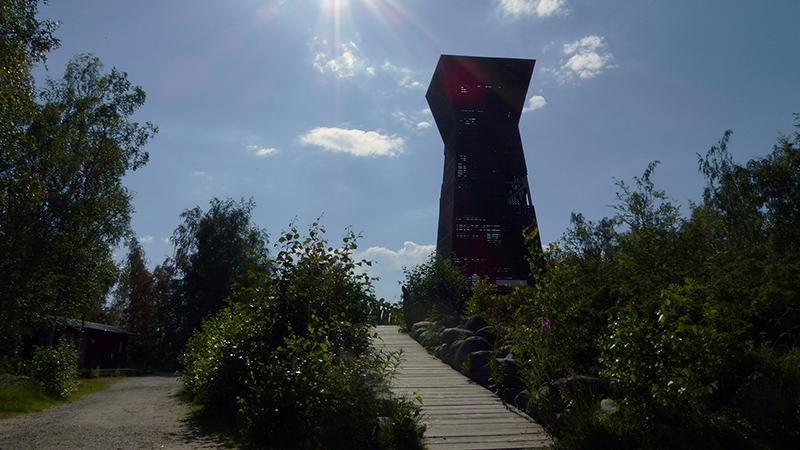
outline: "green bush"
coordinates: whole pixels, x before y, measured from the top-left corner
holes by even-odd
[[[733,377],[734,362],[742,357],[743,351],[737,343],[736,337],[744,332],[746,324],[731,320],[717,303],[706,300],[714,294],[688,280],[683,286],[673,286],[662,292],[660,309],[649,316],[641,316],[633,305],[627,306],[611,324],[602,352],[601,361],[603,368],[601,375],[608,377],[620,391],[619,397],[624,407],[632,408],[646,417],[668,416],[673,417],[690,414],[708,414],[716,405],[711,404],[712,395],[719,387],[720,381]]]
[[[471,288],[471,294],[467,300],[464,315],[468,317],[477,315],[482,317],[489,323],[495,326],[499,332],[504,333],[513,326],[515,317],[519,309],[526,303],[530,301],[530,288],[522,286],[507,294],[498,293],[497,285],[489,282],[485,278]]]
[[[20,371],[38,381],[47,394],[57,398],[66,398],[76,389],[78,373],[77,365],[78,361],[78,352],[74,345],[62,340],[54,347],[40,346],[35,347],[32,359],[20,364]]]
[[[405,325],[410,330],[414,322],[424,319],[432,314],[440,316],[461,316],[464,311],[467,300],[470,294],[469,281],[455,257],[446,257],[435,251],[426,262],[410,268],[404,267],[405,279],[403,283],[403,309]]]
[[[410,401],[393,399],[385,383],[396,361],[393,356],[376,353],[369,347],[370,279],[356,273],[357,264],[351,258],[356,236],[348,233],[341,248],[329,248],[319,225],[314,224],[305,238],[293,228],[279,238],[280,250],[272,264],[271,275],[234,295],[229,306],[205,320],[201,330],[192,337],[181,359],[186,392],[201,408],[201,414],[236,431],[251,446],[276,448],[419,448],[422,429],[418,424],[418,411]]]

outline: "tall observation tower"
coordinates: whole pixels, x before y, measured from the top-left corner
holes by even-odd
[[[518,125],[536,60],[442,55],[435,70],[426,97],[444,143],[444,172],[441,190],[437,250],[445,256],[455,255],[465,267],[467,274],[474,280],[484,277],[500,286],[526,285],[530,277],[529,253],[523,239],[523,229],[537,225],[527,179],[527,172]]]

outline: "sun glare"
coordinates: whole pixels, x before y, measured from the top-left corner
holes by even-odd
[[[341,22],[343,13],[343,9],[347,9],[349,5],[349,0],[321,0],[320,5],[320,23],[329,23],[332,21],[337,43],[339,39],[341,31]]]
[[[395,45],[405,46],[424,38],[429,42],[438,41],[437,37],[419,21],[415,19],[409,5],[416,1],[384,0],[316,0],[315,4],[319,9],[318,21],[315,36],[331,45],[332,51],[335,56],[341,56],[342,48],[348,46],[351,42],[361,46],[361,37],[363,32],[368,31],[373,34],[377,33],[382,42],[392,41]]]
[[[405,42],[409,34],[419,36],[425,36],[428,40],[439,41],[432,30],[425,26],[421,20],[415,16],[413,12],[414,8],[413,1],[389,0],[358,0],[371,14],[373,19],[379,22],[385,33],[393,38],[396,42]],[[407,37],[401,39],[401,34]]]
[[[341,18],[342,10],[349,7],[349,0],[321,0],[320,5],[321,10],[323,14],[329,18]]]

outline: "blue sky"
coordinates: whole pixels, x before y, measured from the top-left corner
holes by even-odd
[[[363,233],[358,256],[376,261],[370,273],[382,279],[375,284],[377,296],[398,301],[403,267],[422,262],[435,245],[444,149],[424,97],[440,54],[537,59],[520,125],[533,199],[544,243],[555,242],[569,225],[570,212],[582,212],[590,221],[614,214],[616,181],[641,175],[650,161],[661,160],[652,179],[685,207],[701,198],[703,181],[697,169],[697,156],[715,145],[727,128],[734,132],[729,149],[740,162],[769,153],[779,134],[793,132],[793,113],[800,112],[800,39],[795,28],[800,21],[800,3],[795,0],[723,1],[435,0],[186,0],[52,1],[40,9],[40,17],[62,21],[57,35],[63,43],[36,72],[37,79],[59,77],[72,54],[93,52],[110,68],[118,67],[147,92],[147,102],[134,119],[158,124],[161,133],[147,146],[150,164],[126,177],[125,184],[135,193],[133,226],[153,266],[173,253],[167,240],[179,223],[180,212],[198,205],[207,210],[210,198],[255,198],[254,221],[275,237],[295,219],[302,227],[321,215],[330,239],[337,242],[347,226]]]

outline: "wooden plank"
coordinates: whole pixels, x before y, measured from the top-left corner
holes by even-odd
[[[426,423],[430,426],[437,425],[452,425],[463,424],[471,427],[480,425],[495,426],[509,423],[505,416],[486,417],[488,416],[464,417],[463,416],[457,417],[440,416],[436,417],[429,417]]]
[[[545,436],[534,436],[518,435],[514,436],[504,435],[499,435],[495,436],[444,436],[435,438],[436,440],[450,444],[461,443],[483,442],[486,443],[518,443],[540,442],[547,437]]]
[[[518,424],[514,425],[491,426],[481,425],[475,425],[458,429],[451,426],[434,426],[430,425],[426,431],[427,437],[475,437],[479,436],[488,437],[492,437],[525,436],[535,438],[543,437],[543,433],[539,433],[530,430],[530,426],[526,424]]]
[[[522,442],[493,442],[491,443],[479,441],[475,442],[451,442],[446,439],[436,439],[425,442],[429,450],[522,450],[548,448],[553,444],[549,441],[537,440]]]
[[[392,389],[395,395],[413,399],[419,396],[422,401],[421,407],[423,420],[428,426],[425,437],[426,446],[432,450],[481,450],[540,449],[552,447],[553,441],[540,426],[514,407],[506,404],[489,391],[478,385],[429,354],[407,334],[399,333],[397,326],[380,326],[376,328],[377,337],[373,341],[373,346],[388,351],[402,351],[400,364],[392,382]]]

